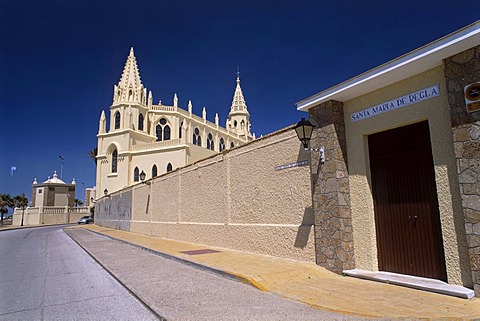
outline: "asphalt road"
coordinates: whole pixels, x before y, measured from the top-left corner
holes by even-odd
[[[131,245],[82,229],[69,229],[68,233],[126,286],[161,316],[169,320],[310,320],[356,320],[361,318],[347,315],[338,314],[313,308],[304,304],[286,299],[268,292],[263,292],[253,287],[180,262],[166,258]]]
[[[64,233],[62,226],[55,226],[14,230],[0,231],[0,320],[158,320],[156,316],[122,286],[69,237]]]

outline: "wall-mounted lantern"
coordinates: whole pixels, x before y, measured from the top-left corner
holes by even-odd
[[[148,185],[151,183],[149,182],[145,182],[146,176],[145,172],[142,170],[140,174],[139,174],[141,182],[144,184]]]
[[[104,192],[104,196],[107,196],[108,194],[108,189],[105,188]]]
[[[309,148],[309,142],[311,138],[313,131],[314,125],[304,118],[302,118],[300,122],[298,122],[294,128],[298,137],[302,144],[305,151],[310,151],[319,152],[320,156],[320,162],[323,163],[325,162],[325,155],[324,148],[323,146],[319,148]]]

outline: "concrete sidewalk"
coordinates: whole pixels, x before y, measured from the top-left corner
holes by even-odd
[[[163,255],[189,262],[226,275],[233,276],[262,290],[271,292],[292,300],[299,301],[320,309],[347,314],[377,318],[440,319],[469,320],[480,319],[480,299],[476,298],[468,300],[392,285],[337,275],[312,263],[308,263],[256,254],[240,252],[226,249],[162,239],[134,233],[105,228],[94,225],[67,227],[70,228],[85,228],[95,232],[157,252]]]

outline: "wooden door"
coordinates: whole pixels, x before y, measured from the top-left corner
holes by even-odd
[[[428,123],[426,121],[374,134],[369,136],[368,139],[377,241],[379,270],[438,279],[446,281],[446,272],[437,196],[433,162]]]

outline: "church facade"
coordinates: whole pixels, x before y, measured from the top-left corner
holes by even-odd
[[[215,115],[215,122],[207,121],[205,107],[202,111],[202,117],[192,113],[192,104],[190,100],[186,109],[179,107],[177,94],[173,95],[173,105],[153,104],[153,96],[142,83],[135,55],[132,47],[119,82],[114,88],[113,102],[110,108],[109,128],[107,131],[107,118],[103,110],[99,122],[97,153],[97,195],[104,195],[138,183],[143,171],[147,180],[210,156],[244,144],[255,138],[250,131],[250,117],[240,84],[240,79],[238,75],[233,99],[225,127],[220,126],[218,114]]]

